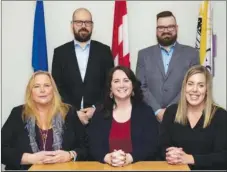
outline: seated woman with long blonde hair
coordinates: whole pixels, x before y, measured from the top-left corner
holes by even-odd
[[[178,105],[171,105],[165,111],[163,120],[161,124],[160,138],[160,142],[162,149],[163,157],[171,164],[188,164],[192,170],[212,170],[227,169],[227,111],[214,103],[212,92],[212,77],[206,67],[197,65],[190,68],[186,74],[182,85],[181,96]]]
[[[87,151],[85,130],[77,115],[75,110],[70,106],[62,102],[53,78],[48,72],[40,71],[34,73],[30,79],[26,89],[25,104],[13,108],[9,117],[2,128],[2,163],[6,165],[6,170],[24,170],[29,168],[33,164],[39,164],[54,163],[67,162],[73,160],[84,160],[86,157]]]

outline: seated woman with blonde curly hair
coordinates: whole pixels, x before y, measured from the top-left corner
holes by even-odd
[[[38,71],[32,75],[27,86],[25,98],[25,104],[13,108],[9,117],[2,128],[2,163],[6,165],[6,170],[24,170],[29,168],[33,164],[39,164],[54,163],[67,162],[73,160],[85,160],[87,152],[86,143],[86,132],[75,111],[72,107],[62,102],[53,78],[48,72]]]

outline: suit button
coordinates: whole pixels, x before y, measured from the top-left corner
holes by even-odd
[[[166,92],[169,90],[165,89],[163,90]]]

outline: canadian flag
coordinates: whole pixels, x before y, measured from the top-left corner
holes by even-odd
[[[129,48],[128,31],[128,27],[127,8],[126,1],[124,0],[122,1],[116,0],[115,3],[114,17],[113,30],[112,46],[112,50],[115,66],[119,65],[129,67],[130,69],[130,59]]]

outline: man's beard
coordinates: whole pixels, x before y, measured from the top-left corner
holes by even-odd
[[[86,41],[90,40],[92,33],[93,32],[88,33],[90,32],[85,28],[82,28],[76,33],[74,29],[74,36],[75,40],[79,41],[80,42],[88,42]],[[82,33],[83,30],[84,33]]]
[[[158,43],[162,46],[169,46],[175,43],[177,39],[177,34],[176,34],[172,36],[171,34],[167,33],[163,33],[162,37],[163,36],[166,35],[170,36],[168,37],[163,38],[158,36],[159,35],[156,36],[157,38]]]

